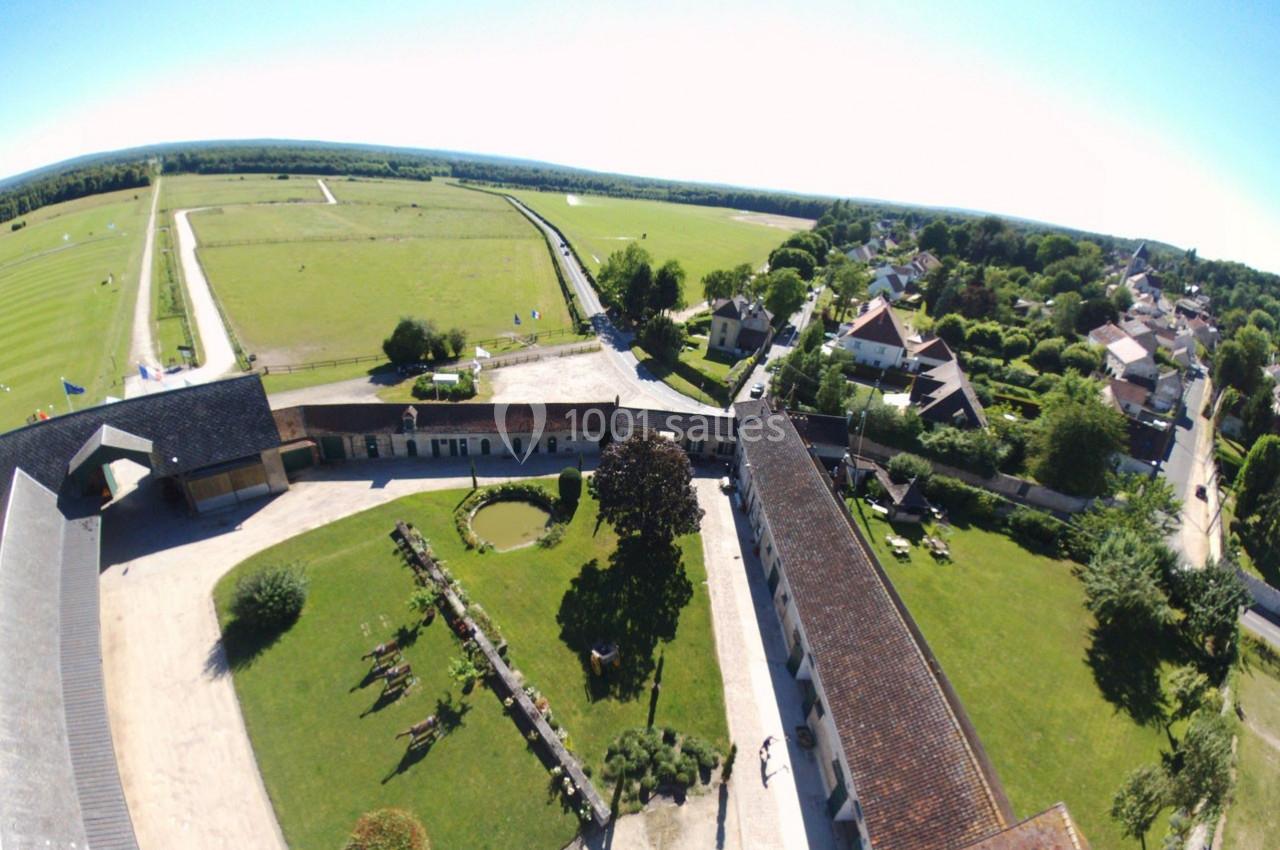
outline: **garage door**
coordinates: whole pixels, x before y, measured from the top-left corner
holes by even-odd
[[[188,487],[198,512],[206,512],[267,495],[269,491],[265,468],[259,463],[188,481]]]

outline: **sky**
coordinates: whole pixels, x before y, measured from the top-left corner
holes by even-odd
[[[313,139],[422,147],[528,158],[610,172],[987,211],[1127,237],[1151,238],[1280,273],[1280,4],[975,2],[668,2],[623,3],[474,0],[468,3],[222,0],[218,4],[0,1],[0,50],[9,74],[0,89],[0,178],[86,153],[169,141],[253,138]]]

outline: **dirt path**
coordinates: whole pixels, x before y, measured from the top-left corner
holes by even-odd
[[[284,845],[249,742],[231,677],[227,675],[211,593],[219,578],[246,557],[287,538],[410,493],[471,486],[468,460],[425,463],[384,460],[367,463],[367,476],[355,462],[315,471],[278,498],[203,517],[185,518],[174,515],[148,490],[134,491],[106,512],[101,587],[104,674],[111,725],[124,788],[141,850],[224,850],[228,847],[283,850]],[[562,460],[543,457],[520,466],[507,459],[476,459],[481,484],[558,471]]]
[[[151,209],[145,236],[136,300],[127,371],[134,371],[138,363],[155,363],[155,349],[151,329],[151,300],[152,270],[158,203],[160,195],[162,178],[158,177],[154,185]],[[126,394],[128,389],[128,381],[126,381]]]

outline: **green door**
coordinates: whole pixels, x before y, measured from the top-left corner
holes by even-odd
[[[323,458],[328,461],[342,460],[346,458],[345,443],[342,437],[338,436],[325,436],[321,437],[320,444]]]

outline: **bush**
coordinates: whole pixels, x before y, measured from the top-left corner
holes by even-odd
[[[962,429],[951,426],[940,426],[919,436],[919,444],[924,453],[935,460],[989,478],[997,472],[1000,459],[1000,445],[997,437],[985,429]]]
[[[923,485],[933,473],[931,462],[921,457],[908,453],[901,453],[894,456],[888,463],[888,471],[892,480],[896,483],[904,483],[916,478]]]
[[[384,353],[393,364],[407,364],[417,362],[425,357],[429,349],[431,341],[437,334],[434,325],[428,320],[404,317],[398,322],[391,335],[384,340],[382,346]]]
[[[434,373],[427,373],[422,375],[416,380],[412,389],[412,393],[415,398],[429,400],[438,398],[447,401],[458,401],[472,398],[476,392],[475,380],[471,371],[464,371],[457,373],[460,379],[454,384],[434,384]]]
[[[582,473],[575,467],[565,467],[559,475],[558,486],[559,497],[562,507],[570,512],[577,504],[580,499],[582,488]]]
[[[649,319],[640,329],[637,340],[644,350],[660,362],[669,366],[677,362],[685,341],[685,329],[666,315],[658,315]]]
[[[415,816],[403,809],[382,809],[367,813],[359,819],[346,845],[344,850],[429,850],[430,844],[425,829]]]
[[[997,496],[983,489],[971,486],[958,479],[942,475],[934,475],[925,486],[926,496],[931,500],[943,504],[953,515],[981,523],[995,523],[998,519],[1001,501]]]
[[[294,564],[264,567],[247,576],[240,578],[235,585],[231,607],[236,620],[257,631],[272,631],[286,628],[294,623],[300,615],[306,600],[309,582],[303,570]]]
[[[1028,547],[1049,550],[1056,550],[1065,528],[1064,524],[1051,515],[1037,510],[1019,506],[1008,516],[1008,524],[1013,538]]]

